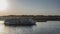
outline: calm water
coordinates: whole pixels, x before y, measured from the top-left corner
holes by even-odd
[[[54,21],[42,22],[37,22],[36,25],[32,26],[5,26],[3,23],[3,21],[0,21],[0,34],[60,34],[60,21]]]

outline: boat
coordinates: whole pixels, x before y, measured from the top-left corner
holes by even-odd
[[[37,22],[31,18],[11,18],[9,19],[5,19],[5,23],[3,24],[8,25],[33,25]]]

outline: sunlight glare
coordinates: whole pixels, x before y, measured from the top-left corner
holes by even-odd
[[[0,0],[0,11],[5,10],[6,10],[8,6],[7,1],[8,0]]]
[[[4,28],[4,24],[3,26],[4,21],[0,21],[0,33],[3,32]]]
[[[0,21],[0,24],[4,23],[4,21]]]

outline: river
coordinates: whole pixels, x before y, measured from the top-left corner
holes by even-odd
[[[2,23],[5,23],[2,21],[0,21],[0,34],[60,34],[60,21],[53,21],[41,22],[36,22],[36,25],[30,26],[6,26]]]

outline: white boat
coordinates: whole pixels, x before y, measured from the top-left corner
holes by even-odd
[[[36,23],[36,21],[35,21],[31,18],[9,18],[11,19],[6,19],[4,24],[7,25],[32,25]]]

